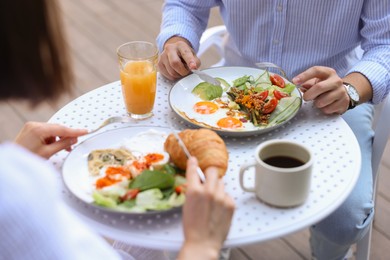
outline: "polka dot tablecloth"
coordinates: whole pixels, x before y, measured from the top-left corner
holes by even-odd
[[[313,107],[311,103],[304,103],[300,111],[292,120],[273,131],[258,136],[234,137],[223,137],[229,150],[229,167],[224,179],[227,191],[234,199],[236,207],[231,229],[225,244],[226,247],[233,247],[267,240],[282,236],[307,227],[319,221],[334,211],[344,201],[351,191],[358,177],[360,168],[360,150],[356,139],[350,128],[341,117],[324,115]],[[259,202],[253,193],[244,192],[239,185],[239,169],[242,164],[254,160],[254,148],[260,143],[269,139],[290,139],[307,145],[313,152],[315,159],[309,196],[303,205],[292,208],[275,208]],[[137,216],[120,213],[111,213],[88,204],[80,200],[63,186],[62,191],[63,200],[88,224],[102,235],[135,245],[157,249],[178,250],[183,242],[180,210],[159,214],[148,214]],[[66,105],[53,116],[50,121],[71,127],[93,129],[100,125],[102,121],[111,116],[127,116],[122,97],[120,82],[113,82],[83,95]],[[108,126],[101,131],[120,127],[139,126],[172,126],[177,130],[191,127],[171,110],[168,100],[169,93],[172,83],[158,76],[158,90],[152,118],[132,123],[119,123]],[[50,159],[60,171],[67,154],[61,151]],[[245,182],[253,183],[254,173],[248,172]]]

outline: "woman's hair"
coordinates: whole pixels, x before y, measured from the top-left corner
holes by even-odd
[[[62,93],[70,91],[71,83],[71,72],[67,47],[64,37],[61,18],[57,1],[53,0],[0,0],[0,100],[13,99],[25,99],[30,101],[33,106],[46,99],[57,99]]]

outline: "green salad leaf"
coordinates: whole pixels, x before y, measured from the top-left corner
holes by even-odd
[[[138,188],[142,191],[155,188],[162,189],[166,189],[174,186],[175,180],[174,176],[170,174],[157,170],[144,170],[141,174],[136,177],[132,182],[130,182],[129,188],[132,189]]]
[[[156,188],[152,189],[149,189],[139,193],[136,198],[135,200],[136,202],[136,206],[146,208],[144,209],[151,210],[163,210],[171,208],[171,206],[168,202],[167,200],[163,200],[163,194],[160,189]]]
[[[116,200],[110,197],[104,195],[97,191],[94,191],[92,194],[92,196],[96,204],[107,208],[114,208],[118,205],[117,204]]]
[[[291,94],[294,90],[296,87],[297,86],[291,83],[287,83],[284,88],[280,88],[281,90],[282,91],[286,93]]]
[[[272,85],[272,83],[270,79],[270,75],[268,71],[266,70],[265,69],[264,73],[263,73],[256,79],[254,83],[255,83],[255,85],[259,84],[264,85]]]
[[[186,183],[186,178],[180,175],[176,175],[175,178],[175,187],[178,186],[182,185]]]
[[[233,81],[233,87],[239,87],[245,84],[245,83],[250,81],[251,77],[252,76],[249,76],[245,75],[245,76],[238,78]]]
[[[162,171],[168,174],[175,175],[177,173],[177,169],[172,165],[167,163],[168,164],[164,164],[162,168]]]
[[[92,196],[95,204],[103,207],[112,209],[123,212],[142,213],[152,210],[160,211],[169,209],[183,205],[185,197],[184,192],[176,191],[176,187],[185,184],[186,180],[181,171],[173,164],[168,163],[163,165],[159,170],[144,170],[142,173],[132,180],[127,179],[117,183],[105,187],[101,189],[97,189],[93,191]],[[133,189],[136,193],[132,192]]]
[[[169,197],[168,201],[169,205],[173,207],[177,207],[183,205],[185,201],[185,195],[182,193],[179,194],[175,193],[171,193],[173,194]]]
[[[269,119],[269,124],[267,125],[271,126],[276,125],[283,122],[288,119],[294,114],[295,114],[300,107],[301,103],[302,102],[300,98],[295,96],[290,96],[292,97],[288,97],[280,99],[278,106],[275,109],[271,115]]]

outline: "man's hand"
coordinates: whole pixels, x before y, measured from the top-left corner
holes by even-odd
[[[48,159],[54,154],[64,149],[70,151],[73,144],[77,143],[77,137],[84,135],[88,133],[88,131],[84,129],[73,129],[63,126],[57,124],[53,124],[36,122],[27,122],[23,127],[15,139],[15,143],[16,143],[41,156]]]
[[[200,61],[196,55],[189,42],[185,39],[181,37],[175,36],[166,41],[163,52],[161,53],[158,65],[160,73],[170,80],[175,80],[183,77],[189,74],[192,69],[197,69],[200,65]]]
[[[348,110],[350,99],[344,86],[343,85],[343,80],[339,77],[334,69],[328,67],[314,66],[298,75],[292,80],[294,84],[301,85],[301,89],[303,93],[303,99],[306,101],[313,101],[314,105],[326,114],[342,114]]]

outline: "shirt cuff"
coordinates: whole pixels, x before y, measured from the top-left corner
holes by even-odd
[[[362,60],[356,64],[347,74],[355,72],[361,73],[363,75],[368,79],[372,87],[373,91],[373,97],[370,103],[378,104],[385,99],[388,93],[390,88],[387,88],[387,84],[390,87],[390,77],[386,68],[375,62]]]
[[[195,52],[196,54],[199,48],[199,43],[200,37],[196,35],[193,31],[189,30],[186,26],[171,26],[173,27],[168,27],[161,31],[157,38],[157,43],[160,53],[164,50],[163,49],[165,42],[169,39],[174,36],[178,36],[184,38],[189,41],[191,45]]]

